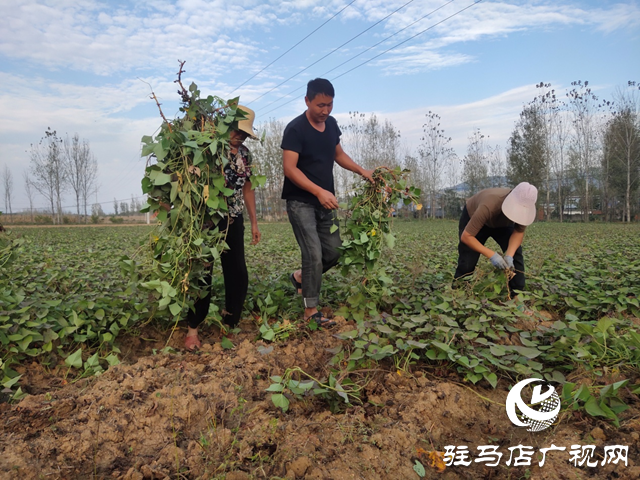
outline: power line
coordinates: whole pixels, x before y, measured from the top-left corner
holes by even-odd
[[[254,102],[258,100],[281,86],[318,63],[334,53],[357,38],[384,21],[403,8],[407,5],[413,2],[415,0],[410,0],[386,16],[373,24],[344,43],[330,51],[330,52],[311,64],[285,80],[276,86],[254,99],[247,103],[247,106]]]
[[[274,60],[248,79],[238,86],[231,91],[229,95],[230,95],[244,85],[257,76],[300,44],[336,17],[340,14],[347,8],[353,4],[357,0],[353,0],[348,4],[326,21],[287,50]]]
[[[456,0],[450,0],[444,4],[413,22],[380,41],[357,54],[333,68],[320,75],[322,77],[346,64],[370,50],[376,47],[402,32],[403,31],[418,23],[434,13]],[[301,86],[271,102],[263,107],[264,109],[288,96],[304,87],[304,85]],[[268,111],[267,114],[282,106],[286,105],[291,102],[287,102],[287,103]]]
[[[466,10],[482,2],[482,0],[478,0],[446,18],[423,30],[403,41],[390,48],[343,73],[332,79],[335,80],[360,67],[398,47],[422,34],[431,29],[456,16]]]
[[[331,79],[333,81],[372,61],[381,56],[398,47],[424,33],[427,31],[432,29],[446,21],[456,16],[466,10],[482,2],[482,0],[478,0],[473,3],[438,22],[412,36],[367,60]],[[294,98],[274,108],[263,114],[266,115],[296,100],[296,98]]]

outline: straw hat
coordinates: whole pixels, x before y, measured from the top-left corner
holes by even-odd
[[[238,109],[246,112],[246,119],[238,121],[238,129],[248,134],[253,140],[258,140],[257,136],[253,129],[253,124],[255,117],[255,112],[251,109],[242,105],[238,105]]]
[[[522,182],[515,187],[506,197],[502,205],[502,211],[507,218],[519,225],[527,226],[533,223],[536,215],[537,188],[526,182]]]

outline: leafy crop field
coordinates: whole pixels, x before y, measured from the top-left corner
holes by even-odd
[[[364,279],[353,269],[336,269],[325,276],[322,303],[339,325],[332,330],[314,330],[302,324],[302,303],[286,278],[299,264],[299,250],[288,224],[261,224],[262,243],[246,247],[250,286],[241,328],[224,336],[218,327],[224,294],[221,274],[217,278],[203,350],[198,355],[182,352],[183,328],[167,310],[155,310],[163,292],[141,288],[134,267],[138,246],[149,242],[150,227],[14,229],[0,246],[5,263],[0,278],[0,346],[3,389],[0,407],[0,472],[22,478],[180,478],[420,478],[413,468],[416,460],[436,475],[421,452],[442,451],[451,444],[515,446],[522,444],[628,444],[630,464],[578,469],[560,457],[543,467],[446,467],[451,478],[574,478],[578,474],[584,478],[639,477],[638,434],[640,427],[640,225],[536,223],[528,228],[524,246],[528,293],[509,300],[504,276],[482,259],[472,280],[451,288],[457,253],[457,222],[394,222],[395,248],[386,251],[377,277]],[[503,413],[506,392],[517,380],[534,376],[557,382],[564,407],[556,425],[543,437],[516,430]]]

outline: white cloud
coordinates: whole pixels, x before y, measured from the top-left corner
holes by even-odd
[[[272,5],[259,3],[247,8],[228,2],[185,1],[174,4],[154,2],[138,5],[131,10],[113,9],[108,5],[89,2],[69,2],[66,6],[41,4],[33,1],[20,4],[6,11],[0,32],[0,52],[8,57],[46,66],[53,69],[66,68],[103,75],[131,69],[143,70],[163,65],[168,59],[187,58],[199,59],[193,64],[241,64],[249,61],[251,52],[259,47],[243,34],[257,26],[281,22]]]
[[[437,52],[441,48],[467,42],[476,42],[484,38],[503,37],[515,32],[538,29],[561,28],[574,25],[583,25],[608,33],[623,28],[634,29],[640,25],[640,8],[634,4],[616,4],[609,8],[586,9],[578,5],[536,2],[531,1],[522,3],[482,2],[451,18],[446,19],[469,4],[453,3],[413,25],[378,48],[379,53],[409,39],[415,35],[419,35],[386,54],[383,60],[376,61],[375,65],[386,68],[388,73],[397,74],[413,73],[418,70],[426,70],[458,65],[473,60],[470,56],[454,53]],[[411,4],[391,17],[385,24],[385,34],[380,34],[383,38],[406,27],[441,5],[440,0],[426,3]],[[377,7],[363,14],[371,21],[379,18],[385,11],[397,8],[395,3],[384,8]],[[407,67],[398,67],[401,62]]]

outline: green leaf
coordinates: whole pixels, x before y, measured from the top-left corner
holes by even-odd
[[[174,302],[169,305],[169,309],[172,315],[174,316],[178,316],[182,311],[182,306],[179,302]]]
[[[171,182],[171,176],[162,172],[158,170],[155,170],[150,173],[149,178],[152,183],[157,186],[165,185],[166,184]]]
[[[10,388],[17,383],[22,376],[23,375],[18,375],[8,380],[6,376],[3,380],[3,381],[2,385],[6,388]]]
[[[539,350],[535,348],[519,346],[516,345],[516,346],[511,347],[515,350],[522,355],[529,359],[532,359],[537,357],[543,353]]]
[[[283,412],[287,411],[289,407],[289,400],[282,394],[274,394],[270,397],[273,403],[276,407],[281,408]]]
[[[416,472],[418,476],[422,478],[425,477],[426,473],[425,469],[421,462],[417,460],[415,460],[415,464],[413,467],[414,471]]]
[[[606,417],[607,415],[600,407],[597,400],[594,397],[590,396],[586,402],[584,406],[587,413],[592,416],[599,416]]]
[[[482,373],[486,381],[495,389],[497,385],[497,377],[495,373]]]
[[[98,352],[97,352],[91,356],[84,362],[84,367],[86,371],[89,368],[94,368],[99,366],[99,359]]]
[[[119,364],[120,362],[116,354],[112,353],[105,358],[105,359],[111,367]]]
[[[221,343],[221,347],[224,349],[233,349],[235,346],[226,336],[222,338]]]
[[[339,229],[338,225],[334,224],[330,227],[330,233],[334,233]]]
[[[385,242],[389,249],[394,249],[396,240],[394,235],[390,233],[383,233],[383,237]]]
[[[74,367],[74,368],[78,369],[82,368],[83,364],[82,359],[82,348],[79,348],[77,351],[70,355],[65,359],[65,364],[70,367]]]

